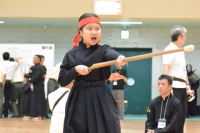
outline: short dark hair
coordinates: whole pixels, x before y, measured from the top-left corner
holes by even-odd
[[[30,75],[28,74],[24,74],[24,78],[29,79],[30,77]]]
[[[3,59],[5,60],[9,60],[10,54],[8,52],[4,52],[3,55]]]
[[[42,55],[40,55],[41,58],[46,58]]]
[[[11,61],[15,61],[14,58],[10,57],[9,60]]]
[[[95,17],[99,18],[96,14],[92,13],[84,13],[84,14],[80,16],[79,21],[79,22],[84,19],[90,17]],[[81,30],[82,30],[85,25],[83,25],[83,26],[78,29]]]
[[[38,55],[34,55],[38,57],[41,62],[41,56],[37,54]]]
[[[177,41],[178,37],[184,35],[182,34],[187,32],[187,31],[185,27],[178,25],[174,26],[171,30],[171,34],[170,32],[171,35],[171,38],[172,42]]]
[[[164,74],[162,75],[157,79],[160,80],[166,79],[167,80],[169,85],[172,85],[172,78],[169,76]]]

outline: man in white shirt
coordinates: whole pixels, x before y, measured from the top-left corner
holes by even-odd
[[[12,87],[11,80],[13,76],[15,70],[19,64],[18,58],[17,60],[16,58],[16,62],[11,62],[9,61],[10,55],[8,52],[4,52],[3,55],[3,57],[4,61],[2,63],[4,66],[6,70],[6,79],[4,93],[5,100],[4,107],[4,112],[3,110],[4,117],[8,117],[9,102],[10,100],[11,93]]]
[[[186,102],[187,104],[186,89],[189,90],[190,90],[189,82],[187,76],[186,68],[186,64],[184,52],[178,52],[174,53],[163,55],[163,73],[165,74],[173,77],[173,85],[172,83],[173,90],[172,88],[174,96],[178,98],[181,101],[182,105],[182,110],[183,114],[182,114],[180,122],[179,121],[178,133],[183,133],[185,119],[186,111]],[[174,26],[171,30],[171,36],[172,42],[165,48],[165,52],[167,50],[179,49],[182,45],[184,45],[186,38],[186,34],[187,30],[183,27],[178,25],[176,26]]]
[[[49,106],[52,111],[51,123],[50,128],[50,133],[63,133],[63,127],[65,115],[65,107],[68,97],[70,90],[71,89],[73,85],[73,80],[71,83],[64,87],[61,87],[56,90],[48,95],[49,105]],[[59,102],[55,106],[56,101],[60,98],[61,98]],[[63,97],[60,96],[64,95],[63,96]],[[66,94],[63,94],[64,93]]]
[[[15,70],[13,77],[11,81],[12,81],[12,86],[11,97],[10,101],[11,99],[11,107],[13,114],[14,115],[10,117],[17,117],[21,116],[21,100],[22,94],[21,90],[24,85],[23,80],[23,74],[22,74],[20,66],[18,64],[18,66]],[[12,58],[9,59],[11,62],[15,60]],[[16,103],[16,102],[18,99],[18,109]]]
[[[56,90],[59,88],[58,77],[60,70],[60,68],[61,62],[57,64],[53,69],[49,77],[47,84],[47,95]],[[49,113],[49,104],[47,99],[47,116]]]
[[[0,118],[2,118],[3,103],[4,89],[5,82],[6,78],[6,71],[3,65],[0,63]]]

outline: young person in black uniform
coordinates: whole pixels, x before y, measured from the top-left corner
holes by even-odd
[[[117,60],[117,64],[121,66],[127,64],[123,61],[125,57],[121,55],[114,50],[108,45],[98,45],[101,37],[101,32],[102,28],[100,24],[100,18],[96,14],[90,13],[85,13],[79,18],[78,29],[79,27],[79,32],[74,39],[74,48],[67,52],[63,60],[60,70],[59,77],[58,81],[61,86],[65,86],[75,79],[75,81],[69,96],[66,106],[66,112],[64,124],[64,133],[121,133],[120,126],[118,115],[116,102],[108,88],[106,82],[110,75],[110,66],[97,69],[90,71],[89,72],[88,67],[92,66],[94,63],[98,63],[113,60]],[[80,36],[82,39],[77,46]]]
[[[182,106],[180,100],[175,97],[176,96],[171,95],[170,90],[171,92],[172,86],[172,78],[169,76],[165,75],[161,75],[158,80],[158,89],[160,96],[157,97],[152,100],[148,109],[147,110],[147,120],[145,124],[145,133],[179,133],[177,130],[181,115],[182,111]]]
[[[46,110],[45,105],[45,99],[44,86],[43,81],[44,73],[42,67],[40,65],[41,57],[39,55],[35,55],[33,59],[33,64],[35,64],[35,65],[31,67],[31,79],[30,81],[33,85],[33,90],[31,96],[31,102],[30,113],[30,117],[32,117],[32,120],[39,120],[46,115],[45,110]]]
[[[24,76],[24,80],[23,80],[25,84],[24,85],[21,89],[22,95],[21,102],[22,112],[22,116],[23,116],[22,120],[29,120],[30,112],[30,108],[31,92],[32,92],[31,89],[31,83],[29,81],[30,76],[29,74],[25,74]]]
[[[127,83],[127,73],[125,69],[124,69],[120,66],[116,65],[116,69],[112,71],[114,72],[111,73],[118,73],[120,75],[120,79],[116,80],[108,80],[113,83],[112,89],[112,93],[115,99],[115,100],[124,101],[124,85],[126,81]],[[117,102],[118,111],[119,115],[119,119],[123,119],[124,115],[124,103],[119,102],[118,104]]]

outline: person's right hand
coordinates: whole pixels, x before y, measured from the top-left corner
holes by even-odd
[[[120,80],[121,79],[121,75],[118,73],[111,73],[111,74],[108,80],[111,81],[116,80]]]
[[[81,65],[77,65],[75,68],[76,72],[77,72],[81,75],[86,75],[91,71],[89,71],[87,66]]]
[[[34,88],[33,84],[29,84],[31,89],[32,92]]]

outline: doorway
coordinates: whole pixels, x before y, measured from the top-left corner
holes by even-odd
[[[132,78],[135,80],[135,84],[132,86],[127,86],[129,85],[125,84],[125,100],[129,101],[127,105],[125,105],[125,114],[145,114],[151,100],[151,85],[152,79],[151,81],[152,73],[152,58],[148,58],[146,59],[145,59],[129,62],[124,66],[123,67],[127,72],[128,78]],[[127,48],[114,48],[115,50],[126,57],[128,57],[140,55],[145,54],[152,53],[152,49],[141,49],[137,48],[133,49]],[[115,69],[115,66],[112,66],[112,70]],[[108,86],[111,88],[112,88],[112,84]]]

